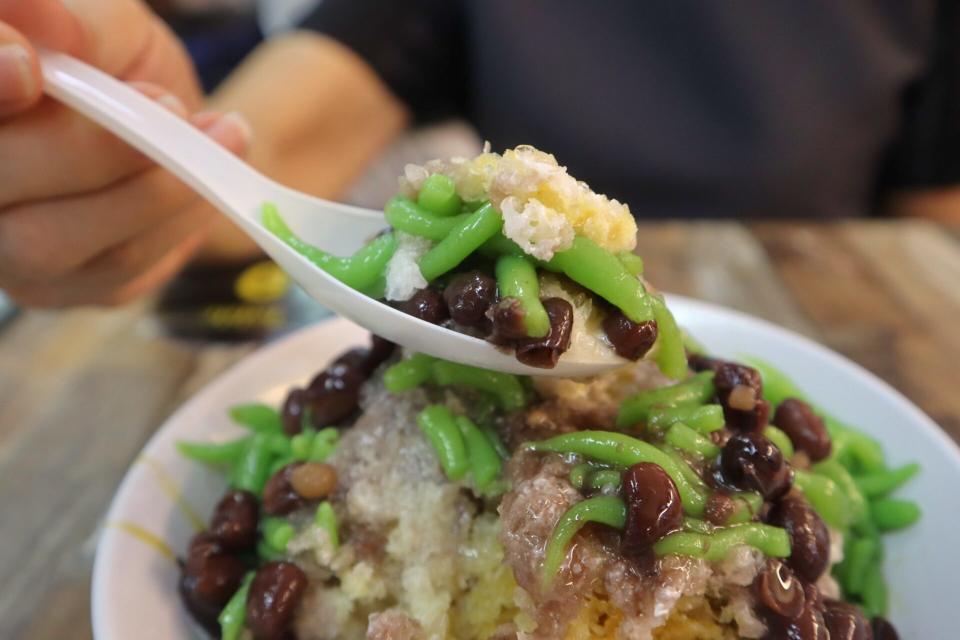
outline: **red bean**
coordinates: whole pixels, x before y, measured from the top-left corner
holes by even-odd
[[[353,368],[341,364],[332,366],[315,377],[307,388],[307,397],[311,424],[318,429],[340,424],[348,420],[359,409],[359,394],[365,378],[361,372]]]
[[[339,371],[343,371],[347,369],[351,369],[363,372],[370,353],[368,349],[357,347],[349,350],[340,354],[327,368],[327,370],[336,369]]]
[[[443,298],[448,308],[450,317],[455,323],[487,332],[490,330],[490,320],[487,315],[487,310],[497,301],[497,284],[493,278],[479,271],[474,270],[455,276],[443,291]]]
[[[519,340],[515,343],[516,357],[519,361],[530,366],[541,368],[554,368],[561,354],[569,348],[571,337],[573,321],[573,307],[569,302],[561,298],[555,297],[541,300],[550,321],[550,330],[546,337],[540,338],[526,338]]]
[[[836,600],[824,600],[824,619],[830,634],[830,640],[874,640],[874,635],[869,622],[859,608],[851,604]]]
[[[744,432],[761,432],[765,428],[769,421],[770,405],[767,400],[761,398],[757,400],[754,410],[748,411],[730,410],[731,418],[727,418],[727,425]],[[725,419],[727,412],[725,409]],[[731,419],[733,422],[731,426]]]
[[[829,566],[830,544],[829,532],[822,519],[803,497],[794,492],[783,497],[775,504],[768,517],[770,523],[784,528],[789,533],[791,544],[791,555],[787,561],[797,574],[809,582],[815,582]]]
[[[696,372],[707,371],[716,371],[725,361],[700,354],[690,353],[688,356],[688,366],[691,370]]]
[[[294,388],[290,390],[285,399],[281,411],[281,420],[284,432],[290,436],[296,435],[302,431],[305,412],[307,408],[308,398],[305,390],[301,388]]]
[[[359,372],[365,377],[369,377],[381,364],[392,356],[396,349],[396,344],[372,333],[370,348],[356,348],[348,350],[337,357],[327,369],[328,373],[341,373],[349,369]]]
[[[816,415],[810,405],[799,399],[790,398],[785,400],[777,407],[772,423],[786,433],[794,445],[796,449],[806,452],[812,461],[816,462],[828,457],[831,451],[831,439],[827,431],[823,420],[820,416]]]
[[[309,582],[302,570],[293,563],[285,562],[273,562],[261,566],[257,571],[251,583],[246,608],[246,624],[256,640],[283,640],[292,624],[296,610]]]
[[[213,633],[219,633],[217,618],[220,611],[240,585],[247,569],[243,561],[238,557],[226,552],[210,532],[203,532],[194,537],[190,545],[179,584],[179,592],[187,609],[198,622]]]
[[[823,605],[817,587],[806,583],[803,587],[804,593],[804,606],[799,616],[792,619],[774,615],[766,615],[768,630],[764,640],[832,640],[823,616]]]
[[[293,487],[292,478],[293,473],[302,463],[298,462],[284,466],[268,479],[263,492],[262,507],[265,514],[273,516],[279,516],[286,515],[296,510],[307,506],[310,502],[302,497]]]
[[[258,499],[249,491],[230,491],[223,496],[215,508],[210,527],[210,533],[226,550],[237,552],[252,549],[256,546],[259,511]]]
[[[755,588],[758,600],[770,613],[776,616],[790,620],[798,618],[802,613],[805,607],[805,597],[803,585],[793,574],[792,570],[780,561],[772,558],[767,560],[766,564],[755,581]]]
[[[215,638],[219,637],[220,631],[220,627],[218,619],[219,614],[222,609],[222,605],[214,605],[197,600],[188,589],[182,576],[178,586],[178,593],[184,607],[192,619],[208,633],[211,637]]]
[[[635,556],[645,552],[666,535],[681,528],[683,519],[683,511],[679,493],[674,482],[661,466],[651,463],[637,463],[623,473],[623,490],[627,508],[626,524],[622,538],[622,547],[625,554]]]
[[[285,432],[291,435],[298,433],[304,410],[309,416],[311,425],[319,429],[334,425],[341,425],[355,415],[359,407],[359,394],[364,383],[374,370],[394,353],[396,345],[382,338],[371,336],[371,349],[355,348],[342,354],[312,380],[304,392],[293,390],[284,405],[283,415]],[[297,416],[302,416],[299,424]]]
[[[442,296],[436,291],[430,288],[426,288],[417,291],[409,300],[399,303],[398,308],[403,312],[430,323],[438,325],[449,318],[449,312]]]
[[[364,373],[368,376],[372,374],[378,367],[391,357],[396,351],[397,345],[390,341],[375,334],[371,334],[371,342],[367,357],[363,369]]]
[[[750,367],[732,362],[723,362],[716,365],[714,382],[719,402],[723,407],[727,426],[733,430],[744,432],[759,432],[767,425],[770,408],[769,403],[762,399],[762,380],[758,371]],[[749,405],[743,405],[743,399],[752,398]],[[752,396],[745,392],[752,390]]]
[[[783,618],[772,618],[768,623],[768,632],[764,639],[769,640],[832,640],[821,612],[814,609],[804,609],[800,616],[795,620],[790,620]]]
[[[617,354],[626,359],[636,361],[643,357],[652,347],[657,339],[658,331],[656,323],[652,321],[636,323],[629,319],[618,308],[612,308],[607,311],[603,321],[603,328],[606,335]]]
[[[899,636],[894,626],[885,618],[881,616],[875,616],[872,620],[871,624],[874,637],[874,640],[899,640]]]
[[[788,491],[793,481],[793,472],[776,446],[766,438],[756,433],[740,433],[731,437],[721,450],[719,465],[720,474],[724,483],[734,488],[749,491],[758,491],[767,499],[774,498]]]
[[[495,344],[510,345],[516,341],[528,338],[528,332],[525,322],[525,313],[519,300],[512,298],[506,298],[501,300],[490,309],[489,314],[491,321],[492,333],[488,339]]]
[[[759,398],[762,394],[762,378],[757,370],[748,366],[732,362],[722,362],[715,369],[715,378],[714,383],[719,393],[727,393],[736,386],[743,385],[753,388]]]

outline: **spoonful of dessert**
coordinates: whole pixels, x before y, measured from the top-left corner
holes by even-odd
[[[667,374],[678,378],[687,371],[681,336],[661,297],[648,291],[642,279],[642,260],[631,252],[636,242],[636,225],[626,206],[595,193],[568,174],[552,156],[525,146],[499,154],[484,152],[475,158],[432,162],[424,167],[408,166],[398,196],[388,202],[384,213],[336,203],[303,194],[274,182],[150,99],[100,71],[65,54],[41,50],[45,92],[103,126],[184,181],[243,230],[308,293],[325,306],[409,350],[489,370],[520,374],[578,377],[596,374],[650,354]]]

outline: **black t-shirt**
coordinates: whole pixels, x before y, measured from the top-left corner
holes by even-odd
[[[804,0],[665,0],[660,2],[629,0],[462,0],[325,0],[303,23],[344,43],[366,59],[421,122],[455,114],[469,118],[496,150],[528,143],[550,152],[576,176],[602,192],[627,202],[638,217],[837,217],[870,214],[878,196],[890,188],[947,184],[960,180],[960,33],[956,2],[929,0]]]

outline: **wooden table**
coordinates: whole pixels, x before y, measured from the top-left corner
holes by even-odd
[[[180,403],[210,379],[254,347],[187,344],[162,336],[146,304],[115,311],[80,310],[57,313],[25,312],[0,330],[0,588],[0,639],[60,640],[90,637],[89,592],[93,553],[101,520],[121,476],[147,438]],[[920,222],[855,222],[825,225],[740,223],[646,224],[641,230],[640,253],[646,259],[648,276],[662,288],[741,309],[814,338],[857,361],[904,392],[960,441],[960,394],[957,390],[960,354],[960,234]]]

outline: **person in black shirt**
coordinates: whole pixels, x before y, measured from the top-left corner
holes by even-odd
[[[543,0],[464,2],[442,0],[384,3],[373,0],[325,0],[302,24],[341,42],[362,57],[421,122],[455,114],[470,119],[495,150],[525,142],[552,152],[595,189],[627,202],[638,217],[839,217],[875,214],[884,198],[901,189],[954,185],[960,177],[960,16],[955,2],[846,3],[775,0],[752,2],[677,0],[666,2]]]
[[[405,0],[323,0],[294,31],[269,38],[211,95],[202,97],[181,49],[158,20],[137,0],[71,0],[72,14],[57,0],[0,0],[0,147],[22,160],[0,166],[0,285],[22,302],[41,305],[123,301],[163,283],[198,249],[217,260],[247,255],[255,249],[184,187],[104,135],[91,135],[80,118],[40,97],[36,63],[27,38],[72,51],[125,80],[153,83],[144,89],[202,127],[266,173],[294,187],[335,198],[408,126],[451,116],[467,117],[496,149],[526,143],[546,149],[597,190],[627,202],[637,217],[697,217],[832,218],[893,213],[960,222],[960,24],[955,1],[939,0],[873,3],[697,0],[586,3],[569,0]]]

